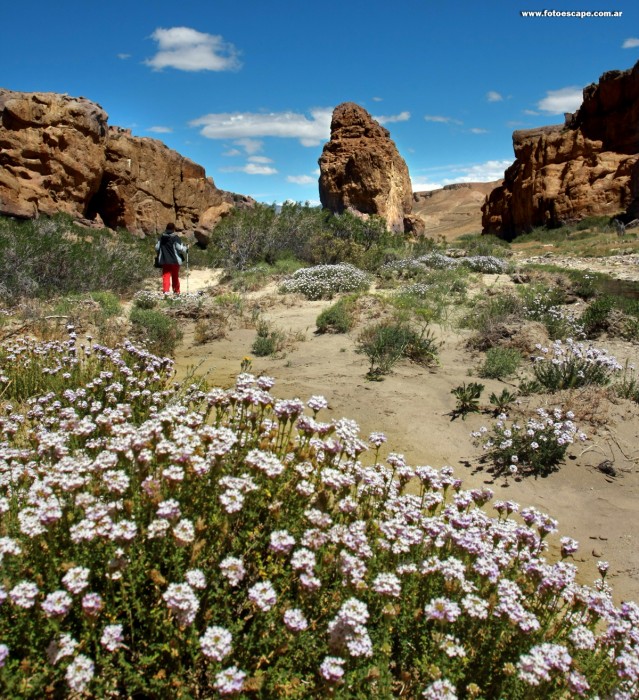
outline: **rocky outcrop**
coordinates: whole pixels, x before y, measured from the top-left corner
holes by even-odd
[[[41,213],[50,214],[61,211],[77,216],[84,214],[87,204],[99,189],[106,158],[107,128],[107,115],[100,106],[85,99],[47,93],[20,93],[0,89],[0,213],[21,217],[34,217]]]
[[[563,125],[514,132],[513,141],[516,160],[505,172],[503,185],[493,190],[484,204],[482,222],[484,233],[492,233],[508,238],[542,225],[552,227],[580,220],[588,216],[620,216],[629,220],[637,217],[639,210],[639,62],[631,70],[606,72],[597,83],[584,88],[582,107],[574,114],[568,114]]]
[[[79,219],[95,220],[111,228],[123,227],[136,234],[149,234],[163,230],[167,223],[174,222],[181,229],[210,229],[238,204],[249,203],[249,199],[219,190],[200,166],[154,139],[134,137],[129,130],[107,125],[107,115],[100,106],[86,99],[51,93],[21,93],[0,89],[0,214],[27,218],[64,211]]]
[[[412,205],[412,188],[407,166],[390,137],[389,131],[379,125],[363,108],[349,101],[336,107],[332,117],[330,141],[326,143],[319,161],[320,170],[319,187],[320,200],[323,207],[337,213],[343,213],[346,209],[361,215],[378,215],[385,219],[390,230],[403,232],[419,224],[410,217]]]

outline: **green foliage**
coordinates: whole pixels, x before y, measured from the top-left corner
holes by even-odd
[[[493,234],[465,234],[457,238],[452,242],[451,246],[455,248],[461,248],[465,250],[467,254],[477,256],[489,256],[502,257],[509,252],[511,247],[509,242],[494,235]]]
[[[479,400],[485,387],[484,385],[474,382],[468,384],[464,383],[450,391],[457,400],[457,404],[451,415],[454,418],[460,415],[464,421],[468,413],[476,413],[480,411]]]
[[[637,377],[636,368],[626,361],[623,368],[623,373],[620,380],[614,385],[614,389],[618,396],[639,403],[639,380]]]
[[[348,295],[340,299],[334,304],[321,312],[316,319],[317,333],[347,333],[353,328],[355,321],[355,311],[358,295]]]
[[[348,212],[336,216],[327,210],[305,204],[287,202],[280,208],[259,204],[247,209],[238,209],[221,221],[214,231],[211,249],[217,251],[219,264],[232,269],[245,270],[260,263],[274,264],[284,258],[293,259],[312,265],[348,262],[369,268],[375,267],[383,258],[385,249],[399,241],[400,237],[388,232],[384,221],[378,217],[371,216],[366,221]]]
[[[576,231],[583,231],[589,229],[594,229],[600,231],[608,231],[610,228],[611,218],[607,216],[588,216],[581,219],[575,226]]]
[[[496,415],[506,412],[510,406],[516,399],[516,394],[515,394],[504,388],[501,393],[502,394],[491,393],[489,400],[490,404],[496,408],[494,410]]]
[[[518,390],[520,395],[526,397],[530,396],[537,393],[541,393],[544,391],[544,387],[539,381],[535,380],[524,380],[519,383]]]
[[[460,326],[482,333],[489,333],[498,324],[506,323],[511,320],[521,317],[522,305],[520,298],[511,294],[505,293],[482,299],[478,299],[469,312],[460,321]]]
[[[267,322],[262,320],[257,323],[257,335],[252,345],[251,349],[254,355],[260,357],[271,356],[282,350],[284,344],[285,336],[280,330],[272,328]]]
[[[176,348],[183,336],[176,319],[170,317],[161,311],[154,309],[145,309],[134,306],[131,310],[129,317],[135,336],[144,341],[149,351],[162,356],[173,356]]]
[[[622,337],[629,340],[639,337],[639,300],[611,295],[603,295],[594,299],[581,316],[580,320],[587,338],[595,338],[604,332],[611,336]]]
[[[437,358],[438,346],[430,331],[425,326],[421,331],[417,331],[406,321],[402,319],[387,319],[364,328],[357,339],[356,352],[366,355],[371,363],[367,375],[371,379],[378,379],[389,373],[392,368],[402,357],[410,359],[421,364],[430,364],[436,362]]]
[[[615,307],[615,301],[612,296],[604,295],[592,301],[582,315],[580,319],[584,329],[584,332],[587,338],[594,338],[608,329],[610,320],[610,313]]]
[[[483,378],[501,379],[506,378],[514,374],[520,366],[522,358],[520,353],[515,349],[496,346],[487,350],[485,359],[483,364],[479,370],[479,376]]]
[[[135,291],[151,270],[149,246],[123,231],[116,235],[106,231],[89,231],[78,226],[67,215],[57,215],[51,218],[44,217],[28,221],[21,221],[0,217],[0,299],[4,304],[14,305],[23,297],[51,298],[66,295],[109,291],[119,295],[126,295]]]

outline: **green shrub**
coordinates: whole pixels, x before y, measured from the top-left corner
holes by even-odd
[[[129,294],[138,289],[142,280],[151,273],[152,250],[149,245],[124,232],[115,235],[107,231],[89,231],[74,224],[69,216],[59,215],[51,218],[43,217],[29,221],[21,221],[0,217],[0,298],[4,304],[15,305],[22,297],[34,297],[45,299],[68,295],[110,291],[118,295]]]
[[[257,325],[257,335],[252,345],[251,349],[254,355],[261,357],[273,355],[282,350],[284,344],[285,338],[284,334],[280,331],[272,328],[266,321],[259,321]]]
[[[521,354],[516,349],[510,348],[505,348],[497,346],[487,350],[485,360],[478,373],[480,377],[484,378],[501,379],[506,378],[514,374],[519,367],[522,359]]]
[[[176,348],[183,336],[176,319],[171,318],[161,311],[153,309],[144,309],[134,306],[131,310],[129,317],[135,335],[145,342],[150,352],[163,356],[173,356]]]
[[[631,365],[626,361],[623,368],[623,373],[620,380],[614,385],[614,389],[618,396],[639,403],[639,379],[637,378],[636,369],[633,365]]]
[[[403,356],[421,364],[429,364],[435,362],[437,358],[437,344],[429,331],[425,327],[420,333],[412,328],[408,322],[400,319],[388,319],[364,328],[357,339],[356,352],[364,354],[369,358],[370,366],[367,374],[369,378],[376,379],[389,372],[392,368]]]
[[[299,260],[312,265],[348,262],[373,268],[377,266],[383,258],[385,249],[398,242],[402,242],[402,237],[388,232],[385,222],[379,217],[372,216],[364,220],[348,212],[336,215],[325,209],[304,204],[287,202],[280,208],[259,204],[247,209],[237,209],[221,221],[214,231],[210,248],[215,251],[220,264],[227,268],[244,270],[260,263],[275,264],[283,258]]]
[[[609,320],[611,311],[615,308],[615,303],[613,297],[605,295],[598,298],[591,302],[587,308],[583,313],[580,320],[587,338],[595,338],[601,333],[607,330],[609,326]]]
[[[460,326],[471,329],[481,333],[489,333],[496,325],[509,322],[514,319],[521,318],[522,306],[520,298],[511,294],[505,293],[484,299],[480,299],[472,306],[471,311],[460,320]]]
[[[466,382],[451,390],[451,392],[457,400],[456,406],[452,413],[453,419],[460,414],[465,421],[466,415],[470,413],[476,413],[480,411],[479,400],[483,391],[485,386],[476,382],[472,382],[467,385]]]
[[[515,394],[504,388],[501,393],[502,394],[491,393],[489,400],[490,404],[495,407],[494,410],[496,415],[506,412],[510,406],[516,399],[516,394]]]
[[[350,295],[340,299],[334,304],[321,312],[316,319],[317,333],[347,333],[353,328],[355,321],[355,311],[357,295]]]
[[[106,290],[99,291],[90,292],[90,297],[99,304],[104,317],[107,318],[120,315],[122,311],[122,305],[118,296],[115,295],[112,291]]]

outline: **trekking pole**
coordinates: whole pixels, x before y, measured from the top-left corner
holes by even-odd
[[[187,273],[186,277],[187,287],[187,295],[189,292],[189,278],[190,274],[189,269],[189,263],[188,248],[187,246],[186,255],[186,261]]]

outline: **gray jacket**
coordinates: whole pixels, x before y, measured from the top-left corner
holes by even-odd
[[[158,258],[160,264],[175,264],[182,265],[186,257],[188,249],[186,245],[182,243],[178,235],[170,231],[165,231],[155,245],[155,250],[159,253]]]

